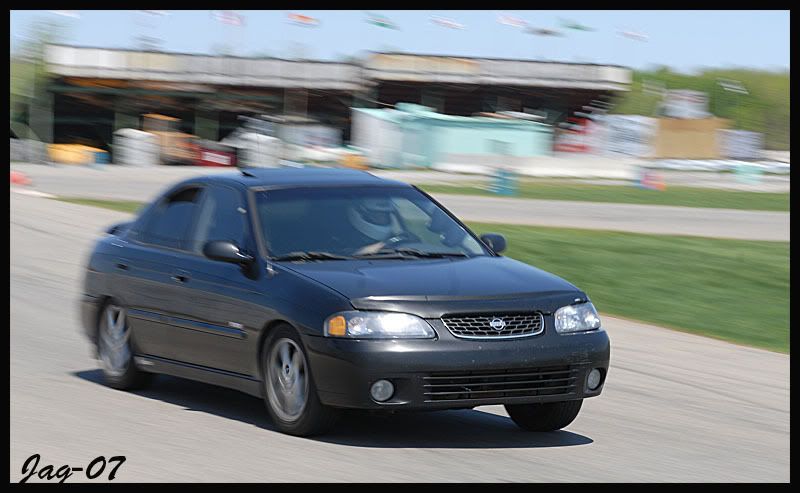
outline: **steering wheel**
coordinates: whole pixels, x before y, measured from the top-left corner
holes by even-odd
[[[380,245],[380,249],[385,248],[393,248],[403,244],[417,242],[421,239],[411,233],[407,232],[401,232],[385,240],[371,244],[361,248],[353,254],[358,255],[367,253],[373,250],[377,251]]]
[[[411,233],[406,231],[397,234],[383,241],[384,246],[388,248],[392,248],[403,244],[410,243],[418,242],[419,238]]]

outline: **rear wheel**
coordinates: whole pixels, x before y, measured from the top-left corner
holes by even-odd
[[[582,400],[571,400],[573,401],[512,405],[505,405],[506,410],[513,421],[520,427],[526,430],[542,432],[559,430],[569,425],[577,416],[582,405]]]
[[[319,399],[302,342],[293,328],[288,325],[282,325],[275,328],[266,342],[262,355],[262,377],[266,406],[275,425],[281,432],[299,436],[309,436],[323,433],[332,427],[338,416],[338,410],[323,405]]]
[[[146,386],[151,381],[153,374],[138,370],[133,359],[133,352],[130,339],[130,328],[128,322],[126,309],[112,300],[105,305],[99,319],[97,339],[97,348],[105,383],[110,387],[121,390],[130,390]]]

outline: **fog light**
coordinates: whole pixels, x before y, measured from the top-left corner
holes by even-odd
[[[591,370],[588,376],[587,381],[587,386],[589,390],[595,390],[599,387],[601,380],[602,373],[599,369],[596,368]]]
[[[386,380],[379,380],[372,384],[370,391],[371,395],[374,400],[379,402],[383,402],[391,398],[394,392],[394,386],[390,381]]]

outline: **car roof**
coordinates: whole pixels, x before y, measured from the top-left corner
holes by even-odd
[[[185,183],[226,183],[247,188],[267,187],[271,186],[284,187],[329,186],[411,186],[400,181],[384,179],[365,171],[349,169],[323,168],[299,168],[283,167],[281,168],[246,168],[235,171],[197,177],[185,181]]]

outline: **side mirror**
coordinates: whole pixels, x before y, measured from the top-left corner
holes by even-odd
[[[122,222],[114,224],[106,229],[106,233],[110,235],[118,235],[123,231],[125,227],[129,226],[133,222],[127,221],[126,222]]]
[[[492,233],[488,233],[480,236],[480,238],[493,252],[498,254],[506,250],[506,241],[503,235]]]
[[[233,243],[228,241],[211,241],[206,243],[203,249],[204,255],[210,259],[215,260],[243,265],[248,265],[254,261],[253,257],[245,253],[241,252],[239,248]]]

